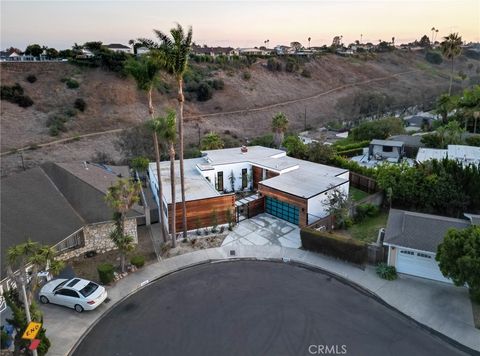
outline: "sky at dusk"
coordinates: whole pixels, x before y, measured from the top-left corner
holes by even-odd
[[[74,42],[80,43],[97,40],[107,43],[127,43],[130,38],[153,37],[152,28],[168,31],[176,21],[185,26],[192,25],[195,43],[202,44],[241,47],[261,46],[268,38],[270,46],[298,41],[305,45],[309,36],[313,47],[331,43],[334,35],[342,35],[346,44],[358,40],[363,33],[363,41],[377,43],[380,39],[390,41],[393,36],[396,43],[409,42],[419,38],[424,34],[431,35],[430,28],[435,27],[439,29],[438,39],[452,32],[459,32],[465,41],[480,41],[480,0],[413,0],[393,1],[382,0],[288,1],[146,1],[1,1],[1,49],[12,46],[24,49],[28,44],[35,43],[59,49],[70,48]]]

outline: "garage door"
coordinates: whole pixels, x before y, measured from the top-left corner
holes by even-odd
[[[299,221],[299,209],[295,206],[267,196],[266,199],[266,212],[270,214],[280,218],[294,224],[298,225]]]
[[[396,267],[398,272],[444,282],[452,283],[450,279],[445,278],[441,272],[435,259],[435,254],[419,252],[418,251],[405,249],[397,248],[397,260]]]

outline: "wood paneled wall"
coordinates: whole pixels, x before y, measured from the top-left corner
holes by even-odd
[[[189,201],[186,202],[187,218],[187,230],[193,230],[202,227],[212,226],[212,216],[214,211],[216,211],[218,225],[227,223],[227,210],[231,211],[232,220],[235,220],[235,194],[228,194],[215,197],[204,199]],[[177,232],[182,230],[182,204],[177,202],[176,205],[176,226]],[[171,228],[171,204],[168,205],[169,213],[169,225]]]
[[[299,226],[302,227],[307,226],[307,211],[308,207],[307,203],[307,199],[295,196],[266,186],[264,186],[260,181],[258,191],[262,196],[268,196],[293,205],[297,206],[299,209]]]
[[[258,188],[258,183],[262,180],[262,176],[263,170],[262,168],[256,166],[252,166],[253,176],[253,186],[254,190],[257,190]]]

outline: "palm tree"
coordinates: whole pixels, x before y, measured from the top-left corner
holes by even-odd
[[[158,81],[158,75],[162,66],[163,58],[161,53],[157,51],[152,51],[150,55],[143,56],[139,59],[130,58],[125,65],[126,72],[134,78],[140,90],[146,91],[148,102],[148,111],[151,118],[154,119],[154,108],[152,98],[152,92],[155,85]],[[157,195],[159,199],[159,211],[162,235],[164,241],[166,241],[164,211],[162,202],[163,190],[160,172],[160,152],[157,134],[154,130],[152,134],[155,151],[156,166],[158,185],[158,190]]]
[[[220,149],[224,147],[224,142],[218,134],[213,132],[210,132],[210,133],[204,136],[201,142],[201,149],[204,150],[209,150]]]
[[[308,44],[310,50],[310,47],[311,37],[308,37]]]
[[[111,232],[110,237],[120,252],[121,264],[121,271],[125,273],[125,262],[127,253],[133,249],[133,237],[128,234],[126,228],[126,222],[127,214],[130,210],[139,200],[139,196],[141,189],[141,183],[130,179],[119,179],[115,184],[109,187],[105,199],[107,203],[114,212],[115,227],[113,231]]]
[[[436,30],[435,27],[432,27],[431,29],[432,37],[431,42],[433,45],[434,41],[434,34]]]
[[[451,72],[449,88],[448,95],[451,95],[452,83],[453,83],[454,59],[461,54],[462,48],[461,49],[462,42],[462,38],[456,33],[451,33],[451,34],[443,38],[445,40],[441,44],[442,53],[445,57],[451,61]]]
[[[186,207],[185,194],[184,163],[184,146],[183,127],[184,123],[183,112],[184,103],[183,84],[183,77],[187,69],[189,54],[191,50],[193,33],[191,26],[186,33],[181,25],[177,24],[170,32],[171,37],[164,33],[158,30],[153,30],[160,41],[159,44],[151,40],[145,39],[140,40],[146,47],[161,50],[165,57],[166,70],[174,76],[177,82],[178,88],[178,92],[177,99],[179,103],[179,120],[178,124],[179,140],[179,153],[180,175],[182,203],[182,214],[183,236],[187,237]]]
[[[174,110],[169,110],[166,116],[154,118],[151,122],[151,127],[157,134],[161,141],[166,143],[168,147],[170,162],[171,196],[171,210],[170,214],[172,247],[176,247],[176,198],[175,175],[175,146],[177,134],[176,129],[176,114]]]
[[[275,115],[272,120],[272,131],[274,132],[275,138],[275,143],[277,147],[280,147],[283,142],[284,134],[286,131],[288,127],[288,120],[284,113],[280,112]]]

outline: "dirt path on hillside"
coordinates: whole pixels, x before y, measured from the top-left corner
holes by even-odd
[[[273,109],[274,108],[310,100],[329,95],[329,94],[350,88],[358,86],[366,85],[370,83],[387,80],[410,73],[418,72],[420,70],[412,70],[408,71],[402,72],[386,76],[371,79],[355,83],[346,84],[306,97],[290,100],[280,102],[256,108],[240,110],[211,113],[187,116],[183,117],[186,119],[196,119],[220,116],[251,113],[256,112]],[[124,130],[129,128],[114,129],[96,132],[68,137],[44,143],[38,144],[33,147],[30,145],[0,153],[0,156],[3,156],[31,149],[37,149],[61,143],[67,143],[71,141],[75,141],[80,139],[109,134],[122,132]]]

